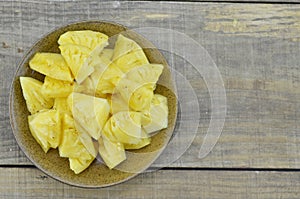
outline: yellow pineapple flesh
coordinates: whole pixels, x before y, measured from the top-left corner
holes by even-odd
[[[65,60],[61,54],[53,53],[36,53],[29,63],[30,68],[40,73],[53,78],[61,80],[66,81],[72,82],[74,78],[73,77],[70,71],[69,67],[65,61]]]
[[[128,38],[127,38],[120,34],[118,37],[116,42],[112,59],[115,64],[125,73],[129,71],[133,68],[141,65],[148,64],[149,62],[142,48],[134,41]]]
[[[85,80],[94,70],[93,66],[91,66],[91,62],[92,60],[91,55],[92,51],[88,48],[84,46],[73,44],[67,44],[59,46],[59,48],[63,57],[70,68],[76,80],[79,84]]]
[[[97,140],[100,136],[101,131],[105,124],[109,116],[110,108],[108,101],[106,99],[89,96],[84,94],[76,93],[72,93],[68,98],[68,103],[71,110],[74,118],[76,122],[78,122],[93,138]]]
[[[124,145],[119,142],[113,142],[105,137],[104,136],[100,137],[98,141],[99,143],[99,153],[102,158],[107,166],[111,169],[112,169],[118,165],[126,159],[126,156],[125,151],[123,146]]]
[[[72,92],[74,87],[74,83],[72,82],[65,81],[54,79],[48,76],[46,76],[42,87],[42,92],[45,96],[55,98],[61,98],[68,97],[68,95]]]
[[[50,109],[53,105],[54,102],[52,98],[47,97],[41,92],[43,83],[33,78],[29,77],[20,77],[21,88],[22,88],[23,95],[25,99],[28,111],[32,114],[34,114],[41,110],[46,109]]]
[[[61,138],[61,120],[59,112],[55,110],[45,110],[37,113],[33,115],[28,116],[29,127],[32,135],[41,146],[46,153],[50,147],[52,148],[56,148],[59,146]]]

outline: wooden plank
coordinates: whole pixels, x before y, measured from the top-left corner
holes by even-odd
[[[188,79],[193,87],[199,99],[201,119],[198,134],[189,150],[172,166],[185,167],[209,167],[296,168],[300,167],[299,101],[300,75],[298,58],[300,53],[299,26],[299,13],[300,5],[240,4],[199,3],[191,2],[185,3],[163,2],[100,2],[90,1],[86,2],[68,1],[64,3],[32,1],[28,2],[16,1],[1,1],[0,6],[0,12],[2,16],[0,23],[0,83],[0,165],[11,165],[15,164],[26,165],[31,164],[17,146],[12,134],[9,124],[8,101],[9,88],[17,63],[34,42],[44,34],[56,27],[73,21],[92,19],[115,21],[132,28],[143,27],[155,27],[168,28],[185,33],[203,46],[208,51],[218,67],[224,80],[227,96],[227,116],[222,135],[212,152],[204,159],[197,158],[200,147],[209,124],[211,111],[209,94],[203,80],[193,67],[177,56],[164,52],[170,63]]]
[[[201,2],[211,2],[226,3],[230,3],[228,2],[233,3],[280,3],[284,4],[291,3],[299,3],[300,1],[298,0],[289,0],[285,1],[281,0],[227,0],[229,1],[223,0],[192,0],[190,1]]]
[[[142,174],[131,180],[115,186],[99,189],[84,189],[71,186],[61,183],[45,175],[37,169],[31,168],[0,168],[0,198],[16,198],[20,199],[25,198],[111,198],[257,198],[272,199],[299,198],[300,180],[300,173],[288,172],[280,172],[228,171],[200,171],[186,170],[168,171],[164,170],[151,173]]]

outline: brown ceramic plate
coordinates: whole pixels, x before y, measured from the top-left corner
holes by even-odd
[[[43,37],[29,50],[20,63],[17,70],[12,83],[10,98],[10,115],[11,123],[14,135],[20,147],[26,155],[37,167],[50,176],[65,183],[82,187],[105,187],[123,182],[133,177],[142,172],[150,166],[161,153],[168,143],[172,135],[177,115],[177,101],[175,93],[174,85],[169,68],[165,59],[157,49],[148,41],[140,35],[132,31],[121,25],[113,23],[101,21],[86,21],[67,25],[56,29]],[[21,76],[28,76],[43,80],[44,76],[31,70],[28,65],[29,61],[36,52],[59,52],[57,41],[60,35],[69,30],[85,30],[87,29],[102,32],[110,37],[121,33],[134,40],[143,47],[148,58],[151,63],[162,63],[165,67],[159,81],[164,84],[157,87],[156,92],[168,97],[169,117],[169,121],[168,128],[163,130],[159,133],[152,137],[151,144],[143,149],[133,151],[127,156],[127,160],[115,169],[111,170],[96,159],[82,174],[75,175],[69,167],[68,159],[59,157],[58,150],[52,148],[46,155],[30,133],[27,121],[28,112],[26,106],[22,93],[19,78]]]

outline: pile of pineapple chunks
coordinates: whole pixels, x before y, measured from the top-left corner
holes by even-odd
[[[152,134],[168,126],[168,112],[167,97],[154,93],[158,80],[164,68],[162,64],[153,64],[149,62],[142,48],[134,41],[120,34],[118,35],[113,49],[107,49],[109,36],[99,32],[88,30],[80,31],[69,31],[61,35],[58,41],[60,53],[39,52],[35,54],[29,63],[31,69],[45,75],[44,82],[30,77],[20,77],[20,81],[24,98],[29,112],[28,121],[31,134],[39,144],[45,153],[51,148],[58,148],[59,155],[69,159],[70,167],[77,175],[89,167],[99,153],[105,164],[111,169],[115,167],[126,159],[125,149],[139,149],[150,144]]]

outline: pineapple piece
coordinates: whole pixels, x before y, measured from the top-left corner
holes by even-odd
[[[99,151],[100,155],[106,164],[110,169],[112,169],[118,165],[125,160],[126,160],[126,156],[125,151],[123,145],[119,142],[113,142],[108,139],[104,136],[103,136],[98,139],[99,144]]]
[[[114,63],[118,65],[121,70],[125,73],[131,70],[132,68],[146,64],[150,63],[149,62],[142,48],[134,41],[128,38],[127,38],[120,34],[116,42],[112,59]]]
[[[61,98],[68,97],[68,96],[73,90],[74,86],[74,82],[71,82],[54,79],[48,76],[46,76],[44,80],[44,83],[41,90],[44,95],[45,96],[55,98]]]
[[[90,154],[94,157],[98,156],[97,155],[97,152],[94,141],[93,141],[91,136],[90,135],[79,123],[75,121],[75,127],[76,129],[79,133],[79,138],[82,143]]]
[[[151,143],[151,139],[143,129],[142,131],[142,135],[143,139],[142,137],[139,142],[136,144],[129,144],[125,143],[124,145],[124,149],[130,149],[128,150],[136,149],[140,149],[150,144]]]
[[[120,57],[112,62],[114,63],[125,73],[131,70],[136,67],[147,64],[149,64],[148,60],[142,49],[140,50],[135,50],[131,52]]]
[[[122,78],[119,82],[115,89],[115,93],[113,93],[113,95],[119,93],[130,108],[135,111],[141,111],[149,109],[150,105],[153,95],[153,84],[146,84],[142,85],[126,78]],[[113,103],[117,104],[120,102],[118,101],[114,102]]]
[[[59,45],[74,44],[84,46],[95,52],[95,54],[99,54],[103,49],[104,47],[108,45],[108,36],[102,33],[94,31],[88,30],[80,30],[78,31],[69,31],[61,35],[58,41]]]
[[[54,104],[53,109],[57,110],[58,111],[62,114],[67,114],[71,116],[72,114],[67,102],[67,98],[55,98],[54,100]]]
[[[61,121],[59,112],[55,110],[44,110],[32,115],[28,116],[28,119],[30,131],[33,136],[36,140],[41,146],[45,153],[50,149],[48,148],[56,148],[59,146],[61,137]]]
[[[76,130],[74,120],[72,117],[67,114],[63,114],[63,128],[61,144],[59,146],[59,154],[61,157],[76,158],[80,158],[84,160],[89,160],[91,157],[91,155],[81,140],[79,132]],[[93,157],[95,157],[94,154]]]
[[[43,83],[33,78],[29,77],[20,77],[20,81],[22,89],[23,95],[25,99],[28,111],[32,114],[34,114],[43,109],[49,109],[53,106],[54,100],[43,95],[42,91],[41,93]]]
[[[110,107],[108,102],[106,99],[89,96],[84,94],[76,93],[72,92],[68,98],[68,104],[72,112],[74,118],[77,123],[95,139],[97,140],[100,136],[101,131],[105,124],[108,118],[110,110]]]
[[[53,53],[36,53],[29,63],[30,68],[40,73],[53,78],[61,80],[66,81],[72,82],[73,80],[70,70],[67,64],[61,54]]]
[[[150,122],[143,122],[147,124],[143,126],[144,130],[149,134],[168,127],[168,111],[167,98],[164,96],[157,94],[155,94],[151,102],[150,108],[149,110],[144,112],[144,114],[150,115]],[[144,119],[144,117],[141,118]],[[149,120],[149,115],[148,118]]]
[[[141,48],[136,42],[126,37],[121,34],[119,34],[116,41],[114,50],[112,58],[112,60],[116,60],[118,58],[135,50],[140,50]]]
[[[145,110],[149,108],[154,94],[152,85],[145,85],[135,90],[130,97],[129,104],[130,108],[135,111],[141,111]]]
[[[70,68],[72,73],[79,84],[85,80],[94,70],[94,67],[90,64],[92,64],[92,51],[88,48],[84,46],[73,44],[67,44],[59,46],[62,55],[66,62]]]
[[[78,157],[80,158],[69,158],[69,163],[71,170],[73,170],[75,174],[78,174],[82,172],[89,167],[92,162],[93,162],[95,158],[92,156],[91,155],[89,159],[85,159]]]
[[[121,70],[125,73],[129,71],[133,68],[141,65],[148,64],[149,62],[141,47],[134,41],[128,38],[127,38],[120,34],[118,37],[116,42],[112,59],[115,64],[118,65]]]
[[[102,132],[102,135],[107,138],[113,142],[120,142],[124,144],[135,144],[139,143],[141,138],[144,138],[144,135],[142,134],[141,125],[141,113],[137,112],[129,111],[125,111],[123,112],[119,112],[111,116],[111,117],[107,122]]]
[[[148,84],[153,84],[153,88],[155,89],[155,85],[159,78],[162,73],[164,66],[160,64],[146,64],[135,68],[131,70],[127,73],[126,74],[125,78],[129,79],[141,85]]]

